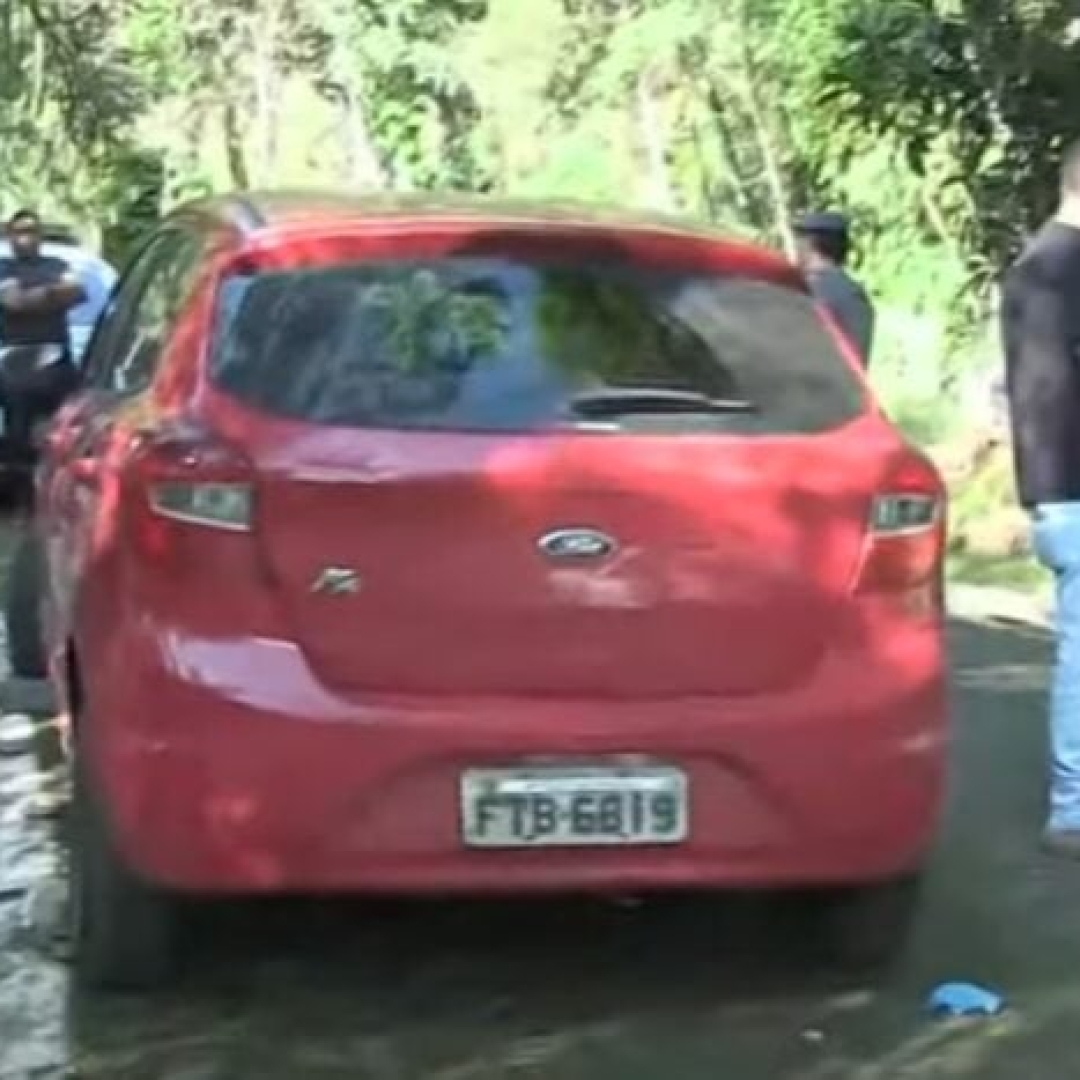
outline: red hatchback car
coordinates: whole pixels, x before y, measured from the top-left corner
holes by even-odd
[[[942,602],[943,494],[938,474],[884,419],[847,347],[814,305],[799,274],[778,256],[679,222],[569,208],[279,195],[203,201],[172,215],[130,264],[89,348],[86,389],[54,422],[39,479],[37,524],[19,559],[40,600],[46,663],[71,716],[75,777],[73,903],[79,971],[95,983],[130,986],[165,976],[182,897],[297,892],[407,894],[635,893],[756,887],[807,890],[822,902],[822,927],[851,958],[881,960],[902,941],[940,809],[946,744]],[[31,608],[16,616],[16,635],[36,632]]]

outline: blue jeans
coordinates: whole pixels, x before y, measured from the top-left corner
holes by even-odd
[[[1033,514],[1033,539],[1036,556],[1054,574],[1056,586],[1056,608],[1057,638],[1056,661],[1050,696],[1050,725],[1051,771],[1049,828],[1054,829],[1080,830],[1080,502],[1041,504]]]

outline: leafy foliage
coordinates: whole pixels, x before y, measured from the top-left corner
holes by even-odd
[[[915,399],[923,417],[960,389],[970,358],[988,356],[982,333],[994,282],[1004,263],[1057,198],[1057,162],[1074,102],[1080,99],[1080,17],[1070,0],[189,0],[16,0],[0,6],[0,196],[105,229],[115,250],[123,250],[162,208],[195,194],[232,186],[344,185],[360,189],[460,188],[637,203],[706,217],[724,228],[790,246],[791,216],[810,205],[837,205],[852,214],[858,229],[857,263],[880,302],[882,331],[875,375],[890,397]]]
[[[874,133],[898,139],[915,174],[932,177],[939,192],[955,188],[959,196],[949,203],[960,224],[962,242],[977,271],[992,275],[1021,243],[1025,234],[1051,210],[1057,196],[1058,166],[1063,141],[1075,135],[1062,124],[1080,94],[1080,46],[1075,5],[1062,0],[892,0],[887,4],[866,0],[852,6],[838,28],[837,62],[819,99],[823,109],[852,116]]]

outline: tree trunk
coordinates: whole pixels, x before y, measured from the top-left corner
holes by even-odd
[[[252,24],[251,35],[254,58],[254,84],[256,108],[256,129],[259,141],[256,162],[256,178],[261,185],[273,184],[278,162],[280,97],[282,92],[281,74],[277,67],[277,51],[280,29],[280,3],[263,3],[257,23]]]
[[[234,188],[246,191],[252,187],[250,170],[248,166],[243,134],[240,124],[237,106],[235,102],[230,101],[225,103],[222,109],[222,132],[224,139],[225,154],[231,183]]]
[[[791,206],[782,164],[766,110],[759,91],[757,61],[751,41],[751,21],[747,0],[741,0],[738,6],[739,48],[742,72],[741,87],[744,103],[758,149],[771,204],[775,232],[790,257],[795,258],[797,248],[791,218]]]
[[[741,161],[735,145],[735,139],[727,119],[722,97],[715,85],[711,85],[708,97],[720,163],[720,174],[726,181],[726,185],[740,215],[748,225],[758,226],[760,222],[756,220],[757,200],[747,183]]]
[[[637,125],[641,137],[646,163],[646,189],[650,204],[662,210],[673,210],[678,203],[671,183],[667,160],[667,136],[665,120],[662,107],[652,87],[653,72],[647,69],[639,74],[635,86],[635,94]]]
[[[950,230],[947,218],[936,200],[935,194],[927,184],[923,183],[920,187],[920,200],[927,222],[942,244],[956,257],[962,260],[963,255],[958,238],[954,236]]]
[[[367,121],[362,95],[354,84],[354,76],[349,78],[344,90],[342,108],[344,116],[343,131],[346,146],[350,183],[365,190],[383,191],[390,185],[387,171],[374,143]]]

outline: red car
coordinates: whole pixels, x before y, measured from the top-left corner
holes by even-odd
[[[941,804],[947,731],[942,616],[943,489],[935,469],[883,418],[846,346],[811,301],[799,273],[778,256],[679,222],[569,208],[279,195],[206,201],[174,213],[131,262],[89,348],[87,389],[55,420],[39,479],[37,523],[19,558],[40,596],[47,666],[71,716],[75,780],[73,877],[78,970],[92,982],[131,986],[165,976],[182,897],[265,893],[516,894],[789,888],[814,894],[833,944],[851,958],[883,960],[902,941]]]

